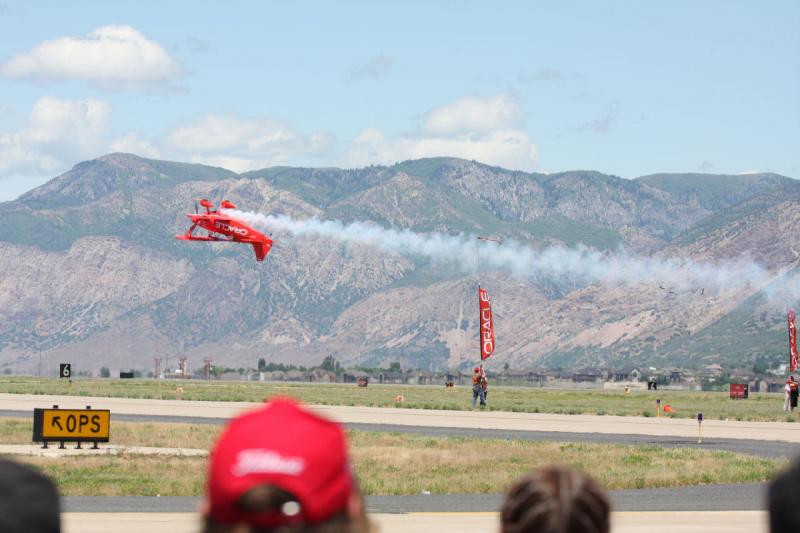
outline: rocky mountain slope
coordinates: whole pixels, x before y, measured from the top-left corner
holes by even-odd
[[[6,230],[0,237],[0,367],[38,373],[40,353],[46,373],[68,360],[79,370],[152,368],[154,356],[173,363],[182,355],[197,367],[206,356],[227,367],[254,366],[258,359],[308,365],[332,354],[345,364],[381,365],[394,361],[423,368],[460,367],[477,359],[476,274],[470,268],[326,238],[275,233],[275,247],[264,264],[256,263],[248,246],[181,242],[173,237],[187,228],[185,216],[198,198],[229,199],[245,210],[327,220],[368,221],[387,227],[414,231],[497,235],[540,251],[553,244],[637,257],[694,261],[754,260],[774,276],[791,271],[797,263],[800,182],[772,174],[734,176],[661,174],[630,180],[585,170],[546,175],[517,172],[458,159],[434,158],[352,170],[276,167],[238,175],[222,168],[144,159],[130,154],[113,154],[86,162],[12,202],[0,204]],[[785,302],[778,280],[769,289],[740,282],[714,287],[672,287],[658,279],[610,283],[568,275],[513,276],[510,272],[486,270],[480,278],[493,297],[499,351],[490,363],[515,367],[621,364],[696,365],[712,362],[749,365],[755,361],[782,362],[785,357]]]

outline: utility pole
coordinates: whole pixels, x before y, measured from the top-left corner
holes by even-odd
[[[161,360],[163,360],[159,357],[154,359],[155,366],[154,379],[158,379],[160,378],[161,370]]]

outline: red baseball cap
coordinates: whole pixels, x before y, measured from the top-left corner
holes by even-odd
[[[218,523],[246,523],[259,526],[273,526],[301,523],[310,525],[322,522],[347,509],[348,502],[353,486],[347,451],[346,437],[340,425],[315,414],[290,399],[281,398],[272,400],[265,406],[234,419],[223,432],[212,451],[207,489],[209,518]],[[295,496],[297,504],[289,512],[281,511],[257,513],[241,509],[238,505],[240,498],[251,489],[261,485],[272,485]]]

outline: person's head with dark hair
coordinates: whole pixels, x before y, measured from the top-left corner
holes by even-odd
[[[551,466],[535,471],[519,480],[512,486],[505,498],[501,510],[501,533],[508,533],[608,533],[610,528],[609,520],[610,506],[606,493],[598,484],[585,474],[567,467]]]
[[[782,472],[773,480],[769,487],[768,500],[770,529],[770,533],[795,533],[800,531],[800,458],[788,469]]]
[[[59,494],[54,484],[44,475],[30,467],[0,458],[0,530],[4,533],[60,533],[60,503]]]
[[[265,406],[234,419],[219,438],[211,454],[205,506],[205,532],[352,532],[369,530],[362,499],[352,476],[344,431],[340,425],[319,416],[290,399],[274,399]]]

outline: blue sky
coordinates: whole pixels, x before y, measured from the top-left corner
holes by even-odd
[[[128,151],[149,157],[214,164],[240,171],[281,164],[311,166],[360,166],[434,155],[454,155],[517,169],[546,172],[586,168],[630,178],[657,172],[741,173],[766,170],[800,178],[800,1],[590,2],[586,1],[484,2],[26,2],[0,1],[0,200],[11,199],[85,160],[115,151]]]

